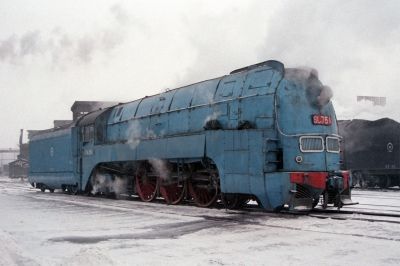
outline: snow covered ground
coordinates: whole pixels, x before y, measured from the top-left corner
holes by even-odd
[[[318,218],[314,216],[241,211],[227,211],[223,209],[204,209],[185,205],[171,206],[160,203],[144,203],[137,200],[117,200],[67,195],[60,193],[43,193],[32,188],[25,182],[0,177],[0,265],[256,265],[400,265],[400,218],[384,219],[380,222],[361,219],[356,214],[344,216],[351,219]],[[370,191],[354,191],[353,200],[361,202],[359,206],[345,207],[344,209],[366,209],[377,212],[384,210],[394,214],[400,214],[400,192]]]

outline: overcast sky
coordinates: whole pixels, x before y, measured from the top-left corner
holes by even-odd
[[[400,1],[239,1],[188,1],[113,1],[97,0],[75,1],[35,0],[0,0],[0,79],[1,129],[0,148],[17,147],[19,129],[42,129],[51,127],[54,119],[71,119],[70,107],[75,100],[97,100],[126,102],[170,88],[223,75],[237,68],[269,59],[279,60],[289,67],[309,66],[318,70],[321,81],[333,89],[338,119],[361,118],[375,119],[387,116],[400,121],[400,109],[398,105],[400,98]],[[357,104],[356,95],[384,96],[388,98],[386,107],[374,107],[368,103]]]

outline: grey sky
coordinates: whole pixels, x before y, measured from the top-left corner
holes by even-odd
[[[322,82],[334,90],[334,102],[339,118],[377,118],[385,115],[400,120],[400,110],[395,106],[400,97],[396,87],[400,82],[398,71],[400,63],[400,1],[207,1],[80,1],[20,0],[8,1],[0,0],[0,55],[1,131],[0,148],[17,146],[19,129],[41,129],[51,127],[53,119],[71,119],[70,107],[75,100],[85,100],[128,101],[181,85],[226,74],[233,69],[269,59],[281,60],[287,67],[306,66],[317,68]],[[355,95],[389,96],[387,107],[374,108],[368,103],[356,105]]]

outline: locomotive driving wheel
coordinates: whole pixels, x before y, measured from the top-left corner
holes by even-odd
[[[155,175],[150,175],[148,171],[144,165],[140,167],[139,168],[135,177],[135,181],[137,192],[141,200],[147,202],[154,200],[157,195],[157,193],[159,185],[159,178]]]
[[[219,179],[216,171],[210,170],[206,170],[194,173],[188,183],[188,189],[191,196],[196,205],[200,207],[208,207],[212,205],[217,201],[219,193]]]
[[[161,179],[161,177],[159,181],[160,183],[160,193],[164,199],[168,204],[172,204],[174,205],[180,203],[184,197],[186,189],[186,181],[167,181]]]

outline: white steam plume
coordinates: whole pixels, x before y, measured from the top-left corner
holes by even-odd
[[[135,120],[131,122],[126,132],[127,139],[128,141],[127,142],[129,145],[131,149],[136,149],[136,147],[140,144],[141,140],[142,129],[140,124],[139,121]]]
[[[131,25],[130,23],[129,16],[123,7],[119,5],[115,5],[110,8],[110,13],[114,19],[114,23],[106,28],[98,29],[78,35],[72,33],[68,33],[60,27],[56,27],[50,32],[45,32],[38,30],[30,31],[26,32],[19,36],[15,34],[0,40],[0,63],[19,64],[23,64],[29,58],[35,58],[39,57],[47,59],[50,58],[53,67],[64,67],[74,63],[83,64],[91,63],[96,54],[106,55],[124,42],[127,28]]]
[[[91,179],[92,190],[91,192],[92,194],[101,193],[113,193],[117,196],[126,192],[127,190],[127,180],[123,178],[116,175],[97,173],[99,172],[95,173]]]
[[[322,86],[321,92],[319,96],[317,97],[318,105],[321,106],[325,105],[326,104],[330,101],[333,96],[333,92],[331,88],[328,86]]]
[[[307,96],[310,102],[318,106],[322,106],[326,104],[330,101],[333,96],[333,92],[331,88],[327,86],[322,85],[322,84],[318,79],[318,73],[315,69],[307,67],[299,67],[295,69],[287,69],[285,73],[285,78],[293,81],[297,84],[301,85],[307,92]]]
[[[151,165],[156,173],[161,179],[165,180],[169,178],[171,172],[168,166],[168,163],[164,160],[156,158],[151,158],[148,160]]]
[[[293,2],[287,2],[280,7],[270,19],[264,40],[264,44],[259,47],[258,55],[259,61],[274,58],[280,60],[287,66],[309,65],[316,68],[320,74],[321,82],[331,85],[334,92],[334,103],[338,118],[356,117],[360,113],[373,119],[380,108],[373,108],[361,110],[356,101],[357,95],[386,96],[394,101],[400,100],[397,89],[400,79],[397,73],[400,63],[399,50],[400,34],[396,34],[400,27],[400,1],[387,0],[379,1],[366,0],[362,1],[357,0],[344,2],[336,1],[308,1],[301,0]],[[399,119],[400,113],[394,104],[392,109],[388,105],[380,115]]]
[[[213,113],[209,115],[204,119],[203,123],[204,125],[208,122],[212,120],[217,120],[218,118],[221,114],[221,112],[213,112]]]

